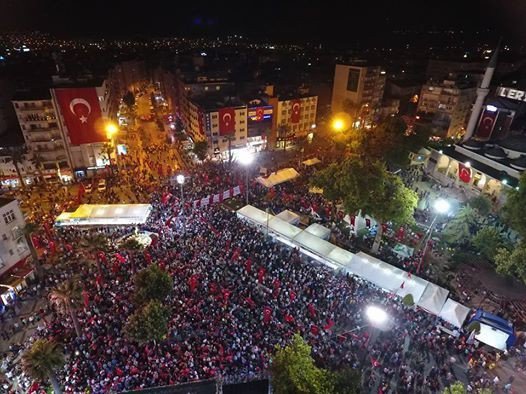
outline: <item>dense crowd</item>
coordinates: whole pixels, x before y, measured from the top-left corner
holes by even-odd
[[[222,376],[225,381],[243,381],[265,376],[275,345],[286,345],[294,333],[299,332],[312,345],[315,359],[323,366],[334,369],[350,366],[365,373],[361,383],[372,392],[439,392],[444,385],[458,379],[456,365],[470,363],[470,380],[474,386],[492,385],[481,362],[481,354],[467,336],[458,332],[456,337],[443,333],[437,326],[448,326],[445,322],[420,310],[403,306],[397,298],[361,280],[342,273],[337,273],[266,236],[219,205],[196,208],[179,200],[178,185],[163,187],[152,195],[153,210],[147,223],[140,228],[158,234],[158,239],[144,252],[117,250],[114,242],[133,228],[93,229],[91,233],[101,232],[115,249],[88,257],[80,241],[88,236],[87,232],[68,229],[55,231],[41,241],[56,244],[56,250],[47,256],[60,270],[51,270],[44,283],[44,288],[49,289],[74,275],[79,275],[84,286],[84,303],[77,311],[83,334],[77,338],[70,318],[54,312],[34,337],[54,338],[63,343],[69,361],[60,374],[67,392],[83,392],[88,389],[97,394],[173,384]],[[169,333],[163,342],[140,345],[124,337],[122,330],[127,317],[134,312],[133,295],[133,273],[155,263],[172,276],[174,284],[173,293],[164,303],[170,309]],[[334,210],[319,196],[307,193],[302,189],[280,188],[278,198],[254,190],[252,197],[278,211],[286,207],[301,212],[321,212],[328,221]],[[226,185],[235,185],[239,178],[216,167],[208,169],[206,173],[190,173],[192,181],[185,184],[185,200],[215,192]],[[393,320],[388,332],[372,330],[364,314],[366,305],[380,305]],[[99,259],[99,264],[89,264],[92,259]]]

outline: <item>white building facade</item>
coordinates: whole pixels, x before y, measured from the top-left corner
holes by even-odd
[[[18,263],[30,256],[30,250],[22,230],[25,225],[25,221],[19,206],[19,202],[14,199],[0,198],[0,235],[1,239],[0,246],[0,276]]]

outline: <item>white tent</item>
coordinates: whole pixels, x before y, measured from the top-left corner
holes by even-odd
[[[308,227],[303,231],[305,231],[310,233],[322,239],[327,240],[329,239],[331,234],[331,230],[319,224],[315,223],[313,223]]]
[[[270,221],[274,216],[265,212],[265,211],[259,209],[251,205],[247,205],[237,211],[238,217],[248,220],[253,223],[263,226],[267,226],[267,222],[270,226]]]
[[[277,216],[274,217],[269,220],[269,231],[271,231],[286,238],[287,240],[291,240],[300,233],[303,231],[299,228],[282,219]]]
[[[384,262],[363,252],[360,252],[354,256],[350,266],[350,272],[367,280],[386,290],[391,292],[403,298],[407,294],[412,294],[415,303],[420,299],[428,283],[427,281],[414,275],[410,275],[406,272],[398,268]]]
[[[470,311],[469,308],[451,299],[448,298],[438,316],[456,327],[461,328]]]
[[[303,231],[294,237],[293,242],[299,246],[312,252],[323,258],[327,258],[331,252],[336,246],[326,241],[321,239],[314,235],[304,231]]]
[[[73,212],[63,212],[55,219],[55,225],[60,226],[86,226],[95,225],[99,226],[106,225],[132,225],[145,223],[153,207],[149,204],[106,204],[102,205],[96,204],[82,204]]]
[[[328,259],[344,268],[349,269],[351,265],[351,264],[354,254],[346,250],[339,247],[335,247],[329,254],[327,257]]]
[[[301,163],[306,166],[310,166],[315,165],[321,163],[321,160],[317,158],[313,158],[306,160]]]
[[[297,214],[289,210],[285,210],[281,212],[275,216],[293,225],[296,225],[300,223],[300,216]]]
[[[475,335],[475,339],[481,342],[498,349],[503,351],[507,350],[507,341],[509,337],[508,333],[501,331],[489,325],[480,322],[480,334]]]
[[[258,182],[268,188],[270,188],[274,186],[294,179],[299,177],[299,173],[293,168],[286,168],[271,174],[266,178],[262,177],[258,177],[257,180]]]
[[[430,282],[428,284],[420,300],[416,302],[418,306],[428,311],[433,314],[438,315],[442,309],[448,297],[449,291]]]

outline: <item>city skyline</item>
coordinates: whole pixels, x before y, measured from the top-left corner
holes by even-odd
[[[55,0],[27,0],[23,2],[4,1],[0,15],[0,32],[38,30],[66,37],[123,37],[146,36],[211,36],[229,34],[246,34],[254,38],[278,39],[283,41],[312,40],[337,44],[352,42],[358,40],[368,42],[393,39],[387,33],[394,31],[407,33],[405,39],[410,41],[419,39],[413,33],[426,31],[454,29],[462,31],[468,36],[503,36],[507,40],[518,41],[526,37],[526,30],[520,22],[524,19],[526,10],[517,0],[508,1],[505,7],[493,0],[455,2],[451,0],[444,1],[439,4],[421,4],[411,1],[402,6],[397,3],[382,1],[364,4],[349,4],[342,6],[334,3],[318,7],[305,5],[295,1],[282,4],[275,2],[254,5],[238,2],[228,3],[200,2],[196,4],[159,5],[145,14],[144,4],[137,2],[106,2],[95,0],[88,4]]]

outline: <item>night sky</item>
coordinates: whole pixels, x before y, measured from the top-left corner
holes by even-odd
[[[294,41],[299,39],[343,42],[355,39],[381,38],[393,30],[425,31],[431,29],[461,28],[469,33],[478,30],[490,31],[497,36],[502,34],[507,40],[518,41],[526,38],[526,2],[522,0],[443,0],[432,3],[420,0],[378,1],[373,0],[356,2],[349,0],[337,2],[324,1],[319,3],[319,7],[307,6],[311,1],[204,1],[188,0],[186,5],[180,0],[167,1],[95,0],[0,0],[0,30],[5,31],[20,30],[18,31],[39,30],[65,36],[110,36],[115,37],[177,35],[191,36],[206,35],[221,35],[233,33],[247,34],[252,37],[278,39]]]

